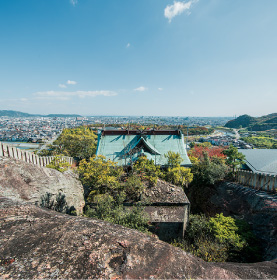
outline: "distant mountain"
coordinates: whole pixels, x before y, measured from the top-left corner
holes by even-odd
[[[46,115],[30,114],[17,111],[9,110],[0,110],[0,118],[1,116],[14,117],[34,117],[38,116],[45,117],[78,117],[82,117],[81,115],[73,114],[52,114]]]
[[[228,121],[225,125],[225,127],[232,128],[246,128],[249,130],[258,131],[262,131],[272,129],[277,129],[277,113],[273,113],[265,116],[255,118],[248,115],[243,115],[233,120]]]
[[[17,111],[9,110],[0,110],[0,116],[15,117],[28,117],[35,116],[30,114]]]

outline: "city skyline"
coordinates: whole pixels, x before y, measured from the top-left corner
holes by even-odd
[[[277,96],[277,80],[275,76],[277,68],[276,43],[277,21],[275,14],[277,2],[273,0],[263,1],[194,0],[184,1],[162,0],[143,0],[132,2],[125,0],[114,1],[110,0],[93,1],[85,0],[33,0],[25,1],[0,1],[0,42],[1,46],[0,59],[0,110],[13,110],[35,114],[79,114],[85,116],[101,115],[140,116],[205,116],[209,117],[243,115],[260,116],[276,112]]]

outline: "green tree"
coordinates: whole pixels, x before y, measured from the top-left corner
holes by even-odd
[[[143,181],[148,181],[150,185],[155,185],[157,182],[158,176],[161,174],[159,166],[157,166],[155,165],[153,160],[148,160],[146,156],[142,155],[144,156],[140,156],[134,164],[133,167],[133,173],[137,176]]]
[[[89,202],[93,201],[93,197],[94,195],[107,193],[113,196],[113,195],[118,193],[121,187],[120,182],[120,177],[122,176],[123,172],[122,168],[117,166],[115,162],[110,161],[103,156],[92,156],[88,161],[84,159],[80,162],[78,169],[79,170],[80,178],[82,183],[89,188],[89,194],[87,198]]]
[[[181,162],[182,162],[182,158],[180,154],[178,153],[176,153],[172,151],[168,151],[164,156],[165,156],[166,159],[167,157],[167,164],[170,168],[174,168],[180,166]]]
[[[183,187],[187,187],[189,183],[193,180],[193,174],[192,174],[190,169],[185,167],[177,166],[178,167],[170,168],[168,169],[166,177],[168,181],[176,185]]]
[[[230,146],[227,150],[224,150],[223,153],[227,156],[226,163],[231,167],[233,172],[234,172],[237,167],[244,163],[245,156],[241,153],[237,151],[239,150],[235,147],[231,145]]]
[[[48,148],[39,152],[39,155],[43,156],[56,155],[61,154],[66,156],[75,157],[81,159],[88,159],[94,154],[96,150],[97,138],[96,134],[92,130],[84,126],[70,129],[64,129],[60,136],[54,141],[53,145],[49,145]]]
[[[227,166],[223,163],[215,161],[214,161],[208,157],[207,153],[203,152],[203,159],[193,165],[191,169],[193,174],[193,185],[197,187],[208,185],[213,185],[217,182],[223,180],[226,174],[227,170]]]

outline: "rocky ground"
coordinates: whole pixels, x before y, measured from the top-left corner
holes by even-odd
[[[131,279],[273,279],[277,277],[277,265],[273,262],[267,262],[255,264],[221,264],[207,263],[179,249],[140,232],[117,225],[110,224],[106,222],[82,217],[75,217],[53,211],[2,197],[0,201],[0,275],[2,279],[17,278],[73,278]]]

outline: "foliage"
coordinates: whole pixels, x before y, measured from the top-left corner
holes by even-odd
[[[167,157],[167,165],[172,168],[174,168],[180,166],[181,162],[182,162],[182,158],[180,154],[178,153],[176,153],[172,151],[168,151],[164,156],[165,156],[166,159]]]
[[[136,175],[143,181],[145,180],[149,182],[150,185],[155,185],[160,174],[161,174],[159,166],[157,166],[155,165],[153,160],[148,160],[146,156],[142,155],[144,156],[140,156],[134,164],[133,167],[133,173]]]
[[[113,195],[119,192],[121,186],[119,181],[121,176],[122,176],[123,172],[122,168],[117,166],[116,163],[106,159],[104,156],[93,156],[87,161],[84,159],[81,161],[78,168],[82,184],[89,188],[89,193],[88,200],[89,202],[93,200],[93,196],[97,194],[102,194],[107,193]]]
[[[76,157],[80,159],[89,159],[94,153],[95,155],[97,141],[97,137],[95,133],[87,127],[82,126],[76,128],[68,129],[64,129],[60,136],[54,141],[53,145],[51,145],[45,150],[39,151],[39,155],[43,156],[54,155],[60,154],[72,157]]]
[[[132,175],[128,177],[124,184],[124,190],[126,194],[126,195],[129,200],[138,201],[142,193],[144,192],[145,188],[144,184],[142,182],[139,177],[135,176],[136,175]]]
[[[226,165],[221,163],[216,160],[211,160],[206,153],[203,154],[204,158],[200,161],[192,166],[193,180],[193,184],[197,186],[209,185],[213,185],[217,182],[223,180],[227,171],[227,167]]]
[[[238,232],[238,228],[236,224],[234,219],[230,217],[225,217],[222,213],[220,214],[216,214],[216,216],[209,219],[209,221],[208,225],[212,233],[217,240],[221,243],[225,243],[229,248],[233,248],[239,251],[243,248],[246,244],[245,240],[242,239],[237,232]]]
[[[255,145],[254,146],[255,148],[264,149],[276,149],[277,147],[277,140],[276,140],[272,137],[256,136],[252,136],[250,137],[246,137],[240,138],[244,141],[249,144]]]
[[[231,167],[233,172],[234,172],[237,167],[244,163],[245,156],[241,153],[237,151],[239,150],[231,145],[230,146],[227,150],[224,150],[223,153],[227,156],[226,163]]]
[[[61,156],[59,155],[57,156],[55,156],[51,162],[46,167],[58,170],[58,171],[63,172],[67,170],[70,166],[70,164],[64,161],[63,160]]]
[[[179,247],[209,262],[222,262],[229,261],[244,262],[259,261],[260,257],[259,253],[261,249],[258,245],[258,241],[254,236],[249,225],[242,221],[234,219],[230,217],[224,217],[222,213],[210,218],[203,215],[191,215],[188,227],[185,233],[185,238],[183,239],[174,240],[171,244],[177,247]],[[248,255],[250,251],[252,254]]]
[[[204,158],[204,154],[206,154],[210,159],[217,158],[222,160],[223,163],[226,158],[226,154],[225,156],[223,152],[225,148],[221,147],[213,147],[209,146],[204,143],[202,144],[198,144],[193,147],[195,148],[190,149],[189,153],[189,157],[195,157],[199,159],[199,160],[203,160]]]
[[[115,200],[111,195],[107,194],[102,194],[94,196],[93,202],[97,205],[94,207],[87,207],[85,215],[89,217],[100,219],[113,223],[125,226],[131,228],[139,230],[143,232],[148,232],[148,228],[149,222],[147,215],[144,213],[144,209],[138,205],[131,208],[133,209],[125,209],[123,205],[124,195],[120,194]]]
[[[179,186],[184,187],[186,186],[187,187],[190,182],[191,184],[191,182],[193,178],[193,174],[191,173],[191,169],[179,166],[176,167],[168,169],[166,177],[167,181]]]

